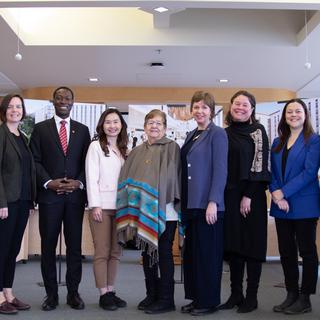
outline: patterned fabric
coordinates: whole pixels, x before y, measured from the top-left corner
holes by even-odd
[[[117,212],[116,219],[118,232],[130,228],[135,234],[139,246],[144,249],[148,243],[148,252],[151,253],[157,250],[159,237],[165,231],[166,217],[165,213],[159,208],[158,191],[150,186],[146,183],[140,182],[129,178],[118,185],[117,207]]]
[[[166,205],[169,203],[174,203],[176,212],[180,212],[180,153],[179,146],[173,141],[164,137],[151,145],[145,143],[133,149],[130,153],[124,165],[121,170],[118,187],[116,220],[118,237],[120,242],[125,242],[134,237],[138,245],[142,250],[146,249],[151,258],[152,263],[158,262],[158,239],[165,230],[166,222]]]
[[[67,121],[63,120],[59,123],[61,124],[59,132],[59,136],[62,148],[65,155],[66,155],[67,151],[68,144],[67,139],[66,122]]]

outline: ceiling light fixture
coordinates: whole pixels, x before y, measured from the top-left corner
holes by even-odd
[[[306,54],[304,67],[307,69],[311,69],[311,64],[309,60],[309,54],[308,37],[308,32],[307,17],[307,13],[305,9],[304,11],[305,28],[305,36],[306,50]]]
[[[19,16],[18,14],[17,25],[17,52],[14,57],[14,58],[16,61],[20,61],[22,60],[22,56],[20,52],[20,38],[19,40],[20,32],[20,25],[19,20],[20,22]]]
[[[226,83],[230,80],[226,79],[219,79],[219,82],[222,83]]]
[[[98,78],[89,78],[89,80],[88,78],[89,82],[98,82]]]
[[[157,7],[159,8],[155,8],[154,11],[157,11],[159,13],[163,13],[168,11],[170,9],[163,7]]]
[[[151,64],[150,62],[150,67],[153,69],[164,69],[164,64],[161,62],[152,62]]]

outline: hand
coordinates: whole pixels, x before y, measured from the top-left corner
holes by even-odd
[[[278,201],[277,204],[280,210],[282,210],[286,212],[287,213],[288,213],[290,208],[289,207],[288,201],[286,199],[282,199]]]
[[[101,207],[96,207],[92,209],[92,216],[94,221],[98,222],[102,222],[102,211]]]
[[[206,210],[206,222],[209,224],[214,224],[217,220],[217,206],[215,202],[211,201],[210,201]]]
[[[46,187],[56,192],[58,195],[63,194],[70,193],[79,188],[80,186],[80,182],[76,180],[64,178],[59,178],[61,179],[57,179],[51,180]]]
[[[284,195],[281,189],[278,189],[272,192],[272,198],[275,203],[276,203],[284,198]]]
[[[64,181],[63,186],[65,193],[71,193],[76,190],[80,188],[80,182],[78,180],[70,179],[66,179],[66,178],[62,181]]]
[[[5,219],[8,217],[8,208],[6,207],[4,208],[0,208],[0,219],[4,220]]]
[[[56,179],[52,180],[47,184],[47,188],[54,191],[55,192],[60,195],[61,194],[65,194],[64,184],[65,184],[66,179],[64,178],[59,178],[61,179]]]
[[[240,212],[242,216],[246,218],[249,213],[250,213],[251,209],[251,198],[249,198],[245,196],[243,196],[241,201],[240,204]]]

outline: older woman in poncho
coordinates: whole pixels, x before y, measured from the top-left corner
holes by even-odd
[[[129,232],[135,234],[138,246],[142,249],[143,265],[147,294],[146,298],[139,303],[138,308],[150,314],[161,313],[175,310],[174,299],[174,267],[172,249],[178,218],[177,209],[180,197],[179,180],[180,154],[179,147],[177,143],[165,137],[165,133],[167,125],[165,113],[156,109],[151,111],[146,115],[144,125],[147,141],[132,150],[121,171],[119,180],[116,218],[118,234],[120,238]],[[158,268],[161,272],[158,278]]]

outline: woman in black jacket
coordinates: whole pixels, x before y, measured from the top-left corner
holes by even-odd
[[[24,117],[26,113],[23,98],[18,95],[8,95],[3,98],[0,108],[0,118],[2,122],[0,129],[0,314],[14,314],[21,310],[27,310],[31,306],[19,300],[13,295],[12,288],[14,278],[16,258],[20,250],[22,239],[29,215],[33,209],[33,201],[35,197],[35,167],[31,152],[27,143],[27,139],[19,129],[20,122]]]

